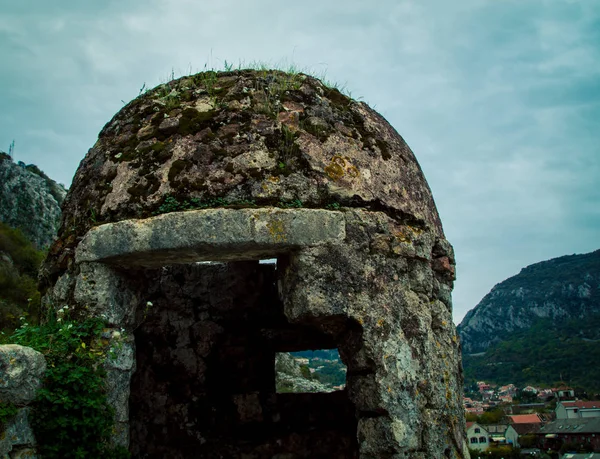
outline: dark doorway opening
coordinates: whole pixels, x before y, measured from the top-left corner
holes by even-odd
[[[144,271],[151,310],[138,311],[139,326],[135,330],[137,369],[132,379],[130,402],[131,450],[134,458],[287,458],[358,458],[355,409],[349,398],[347,389],[326,393],[278,393],[276,389],[275,354],[283,352],[337,348],[345,326],[343,321],[332,318],[321,321],[310,320],[305,323],[290,323],[285,316],[278,291],[278,266],[286,266],[285,256],[276,263],[261,263],[257,260],[172,266]]]

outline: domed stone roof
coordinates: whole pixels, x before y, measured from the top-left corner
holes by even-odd
[[[260,457],[395,457],[468,458],[465,437],[459,341],[452,320],[451,293],[455,276],[453,248],[445,239],[431,193],[413,154],[395,130],[375,111],[306,75],[249,70],[223,73],[207,72],[163,84],[129,103],[103,128],[98,140],[81,163],[63,208],[63,225],[44,265],[44,304],[50,315],[59,305],[68,306],[71,317],[101,319],[120,356],[106,361],[108,395],[115,411],[115,441],[138,456],[177,457]],[[289,394],[276,392],[275,353],[336,348],[346,367],[346,389],[329,394]],[[269,266],[260,260],[278,260]]]
[[[89,228],[98,224],[151,216],[177,210],[214,207],[259,207],[266,206],[320,208],[359,207],[382,211],[413,226],[426,227],[442,238],[442,227],[430,190],[412,151],[385,119],[362,102],[357,102],[310,76],[273,71],[242,70],[231,72],[206,72],[178,79],[154,88],[130,102],[103,128],[96,143],[81,162],[63,209],[63,224],[57,241],[51,251],[46,268],[55,273],[63,271],[72,257],[72,249]]]

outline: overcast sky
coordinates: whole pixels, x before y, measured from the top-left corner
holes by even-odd
[[[387,118],[413,149],[431,186],[448,238],[456,250],[458,276],[454,296],[454,316],[457,323],[493,286],[531,263],[567,254],[588,252],[600,248],[600,2],[596,0],[387,0],[383,1],[325,0],[286,1],[282,0],[0,0],[0,150],[7,151],[11,140],[15,139],[15,160],[36,164],[54,179],[68,186],[81,159],[94,143],[102,126],[127,102],[137,96],[142,85],[153,86],[176,76],[231,62],[265,61],[285,67],[291,63],[346,86],[354,98],[362,98]]]

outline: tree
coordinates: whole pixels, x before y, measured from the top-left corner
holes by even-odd
[[[538,401],[536,393],[531,391],[519,390],[517,396],[517,397],[521,402],[522,403],[534,403]]]
[[[503,418],[504,418],[505,414],[503,410],[499,408],[492,409],[494,410],[484,412],[483,414],[478,417],[478,421],[482,424],[496,424],[500,423]]]
[[[519,437],[519,444],[524,448],[531,448],[536,446],[538,441],[536,435],[534,434],[528,434]]]
[[[478,417],[476,414],[468,412],[465,417],[467,422],[476,422],[478,421]]]

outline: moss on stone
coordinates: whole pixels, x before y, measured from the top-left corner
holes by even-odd
[[[172,164],[168,174],[168,178],[170,182],[174,181],[177,176],[178,175],[190,165],[189,161],[183,160],[176,160]]]
[[[182,135],[193,135],[205,128],[210,127],[216,114],[216,110],[212,110],[204,112],[200,112],[194,108],[188,107],[182,111],[181,117],[179,121],[178,133]]]
[[[146,176],[141,181],[132,186],[127,189],[127,191],[134,199],[131,201],[136,202],[141,202],[142,197],[150,195],[156,192],[160,186],[159,180],[153,175],[150,174]]]
[[[299,124],[301,129],[312,135],[318,139],[323,143],[327,140],[333,131],[333,129],[325,122],[320,123],[314,121],[309,118],[304,118],[306,119],[301,119]]]
[[[301,196],[306,207],[325,207],[334,202],[339,206],[368,208],[374,211],[382,211],[404,222],[424,223],[412,215],[414,206],[398,207],[398,199],[374,183],[373,198],[367,198],[362,181],[354,180],[361,173],[354,164],[363,164],[379,152],[383,159],[391,159],[394,154],[391,145],[397,145],[393,133],[386,126],[371,128],[371,122],[377,124],[377,118],[335,88],[328,88],[312,77],[281,72],[245,70],[224,73],[208,72],[179,79],[151,90],[124,107],[102,130],[100,142],[95,150],[103,155],[82,163],[83,170],[72,188],[73,202],[80,202],[83,197],[98,201],[98,208],[102,208],[115,176],[102,177],[94,165],[103,161],[128,162],[127,167],[119,167],[121,178],[130,185],[129,195],[139,197],[139,202],[127,197],[114,196],[118,201],[103,218],[109,221],[143,216],[156,210],[156,199],[147,197],[160,185],[159,172],[177,151],[177,161],[168,166],[167,178],[174,193],[183,197],[190,193],[203,198],[205,193],[215,197],[238,196],[242,199],[256,199],[262,205],[277,205],[283,196]],[[228,159],[266,145],[270,159],[269,169],[235,168]],[[257,199],[255,185],[269,178],[281,179],[281,183],[271,191],[280,195]],[[403,186],[421,189],[421,178],[414,179],[410,168],[403,168],[397,175]],[[296,120],[279,116],[283,108],[283,101],[292,101],[302,107]],[[335,149],[338,135],[353,136],[343,140],[364,149],[355,154]],[[174,133],[160,132],[158,126],[169,117],[179,119],[179,125]],[[86,231],[86,226],[75,216],[73,220],[78,238]],[[381,183],[392,183],[397,167],[383,173]],[[74,203],[64,211],[66,220],[81,211]],[[355,186],[361,189],[354,194],[337,193],[336,188],[341,187],[351,191]],[[245,101],[228,109],[223,106],[223,101]],[[205,111],[196,109],[209,102],[215,108]],[[164,106],[164,97],[173,99],[173,107]],[[234,131],[221,128],[234,124],[240,126]],[[426,196],[426,192],[401,198],[410,201],[413,196]],[[257,113],[257,107],[261,107],[267,116]],[[325,145],[315,145],[315,138],[324,143],[329,140]],[[289,123],[282,129],[280,118]],[[140,128],[148,131],[138,137]],[[296,187],[300,187],[303,193],[296,193]],[[223,173],[228,166],[230,173]],[[339,181],[333,187],[331,181]]]
[[[382,157],[384,160],[388,160],[392,158],[388,144],[384,141],[378,138],[375,138],[376,145],[378,146],[381,152]]]
[[[332,103],[336,107],[340,109],[345,110],[348,108],[352,101],[350,98],[342,94],[338,89],[334,88],[325,88],[324,94]]]

